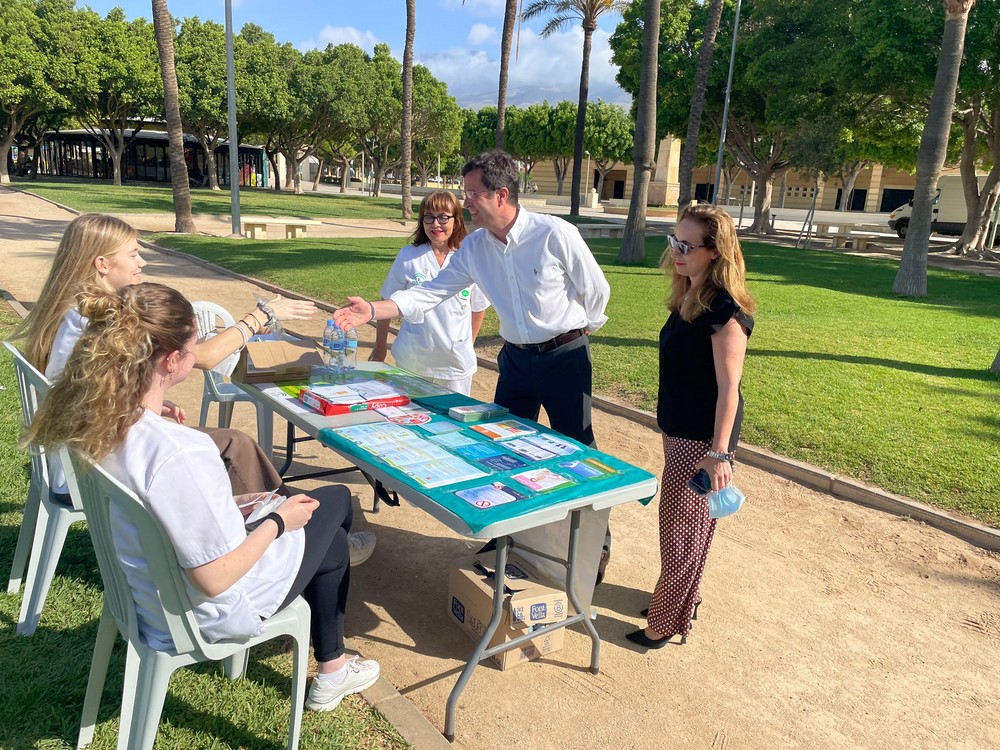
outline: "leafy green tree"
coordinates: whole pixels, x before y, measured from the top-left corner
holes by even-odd
[[[401,64],[392,57],[389,45],[377,44],[368,64],[364,81],[364,113],[355,134],[361,144],[374,172],[374,195],[379,196],[384,175],[399,157],[400,149],[399,133],[402,114],[401,93]]]
[[[893,292],[906,296],[925,296],[927,291],[927,258],[932,206],[936,185],[946,154],[959,75],[963,54],[967,22],[974,0],[944,0],[945,26],[934,87],[917,159],[917,177],[909,228],[905,239],[902,259],[893,286]]]
[[[562,196],[564,187],[564,182],[568,172],[573,153],[575,137],[574,129],[577,111],[577,105],[567,99],[558,103],[552,110],[550,118],[550,134],[549,155],[552,160],[557,184],[557,195]]]
[[[497,110],[493,107],[485,107],[477,111],[467,110],[461,141],[461,148],[463,155],[469,158],[490,149],[495,147],[495,137],[497,125]]]
[[[197,231],[192,217],[189,178],[184,149],[184,133],[180,108],[174,49],[175,27],[165,0],[152,0],[152,11],[154,31],[158,50],[164,98],[163,103],[167,127],[171,170],[171,183],[175,217],[175,231],[179,233],[192,233]]]
[[[606,13],[621,13],[630,5],[626,0],[533,0],[522,14],[522,19],[527,20],[543,15],[552,15],[540,33],[546,38],[576,19],[580,21],[584,36],[582,61],[573,160],[573,171],[570,215],[579,215],[581,175],[584,145],[586,115],[589,92],[589,76],[592,39],[599,18]]]
[[[59,47],[47,43],[55,30],[38,11],[38,3],[31,0],[5,0],[0,6],[0,184],[10,183],[7,161],[11,148],[27,124],[44,112],[66,105],[65,97],[53,86],[53,74],[66,63],[65,56],[58,54]],[[63,12],[68,13],[70,9],[63,7]]]
[[[189,132],[196,137],[205,157],[206,167],[205,183],[213,190],[220,190],[215,151],[228,135],[228,105],[226,75],[225,34],[224,27],[210,20],[202,21],[196,16],[182,20],[176,43],[176,59],[180,106],[182,119]],[[243,81],[237,79],[236,90],[241,91]]]
[[[601,194],[606,176],[615,164],[625,161],[634,146],[634,126],[632,119],[623,107],[599,100],[588,104],[586,131],[586,142],[598,174],[596,189],[597,195]],[[588,175],[586,189],[590,189],[591,176]]]
[[[163,94],[153,28],[143,17],[128,21],[120,8],[114,8],[103,19],[91,10],[80,11],[76,17],[80,34],[76,48],[72,52],[72,80],[64,82],[69,86],[67,93],[77,119],[102,144],[111,160],[114,185],[122,185],[122,158],[127,147],[142,128],[145,117],[162,116],[160,105]]]
[[[413,158],[419,174],[421,186],[425,186],[432,171],[436,171],[438,157],[445,159],[459,151],[465,116],[455,99],[449,93],[445,83],[436,79],[427,67],[416,65],[413,72],[414,85],[413,122]]]
[[[681,151],[679,169],[679,183],[678,216],[682,215],[692,200],[692,176],[698,152],[700,127],[705,104],[709,76],[714,56],[715,40],[719,28],[724,0],[710,0],[701,43],[699,49],[689,112],[688,124]]]
[[[335,46],[329,46],[324,53],[325,62],[336,74],[331,100],[327,104],[330,108],[330,117],[327,128],[317,149],[317,154],[322,159],[339,162],[341,170],[341,193],[346,192],[350,180],[351,162],[361,151],[355,132],[364,118],[365,104],[364,80],[369,59],[360,48],[352,44],[342,44]]]

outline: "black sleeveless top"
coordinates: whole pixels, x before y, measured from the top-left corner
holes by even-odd
[[[659,387],[657,411],[657,422],[661,430],[670,437],[711,442],[714,434],[718,391],[711,337],[735,316],[749,335],[754,325],[753,317],[742,311],[727,291],[719,289],[708,310],[691,322],[685,322],[677,312],[671,313],[659,336]],[[743,399],[741,394],[728,448],[728,452],[735,450],[739,437],[743,412]]]

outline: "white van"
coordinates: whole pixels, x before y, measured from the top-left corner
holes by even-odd
[[[941,234],[959,236],[964,230],[967,219],[967,208],[960,175],[944,175],[939,178],[937,192],[933,202],[931,232],[936,232]],[[889,215],[888,224],[901,238],[905,238],[912,211],[913,199],[907,203],[893,210]],[[985,183],[986,175],[981,175],[979,179],[980,189]]]

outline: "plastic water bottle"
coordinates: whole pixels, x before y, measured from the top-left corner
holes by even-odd
[[[334,322],[331,337],[330,347],[331,355],[331,361],[330,368],[332,372],[342,372],[344,369],[344,355],[346,342],[343,330]]]
[[[325,367],[329,367],[332,365],[331,358],[332,343],[333,331],[335,324],[333,319],[328,319],[323,332],[322,345],[322,351],[321,356]]]
[[[356,328],[352,328],[345,332],[344,365],[344,370],[354,370],[357,364],[358,334]]]

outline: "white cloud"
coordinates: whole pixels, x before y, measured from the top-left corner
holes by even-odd
[[[337,27],[327,24],[313,38],[300,42],[297,46],[300,51],[305,51],[311,49],[324,49],[330,44],[337,45],[345,43],[352,43],[371,53],[376,45],[380,40],[376,35],[369,31],[361,31],[353,27]]]
[[[530,29],[521,27],[518,59],[511,54],[507,103],[522,106],[547,100],[552,103],[564,100],[578,101],[584,32],[578,27],[543,38]],[[496,103],[499,74],[499,44],[487,51],[460,48],[420,55],[417,62],[428,67],[437,78],[446,82],[450,92],[462,106],[476,108]],[[589,99],[595,102],[598,98],[630,107],[632,98],[616,83],[617,67],[612,64],[608,32],[599,29],[594,33],[590,64]]]
[[[470,29],[466,39],[466,44],[470,46],[481,46],[487,43],[491,43],[497,41],[496,29],[490,25],[476,23]]]

